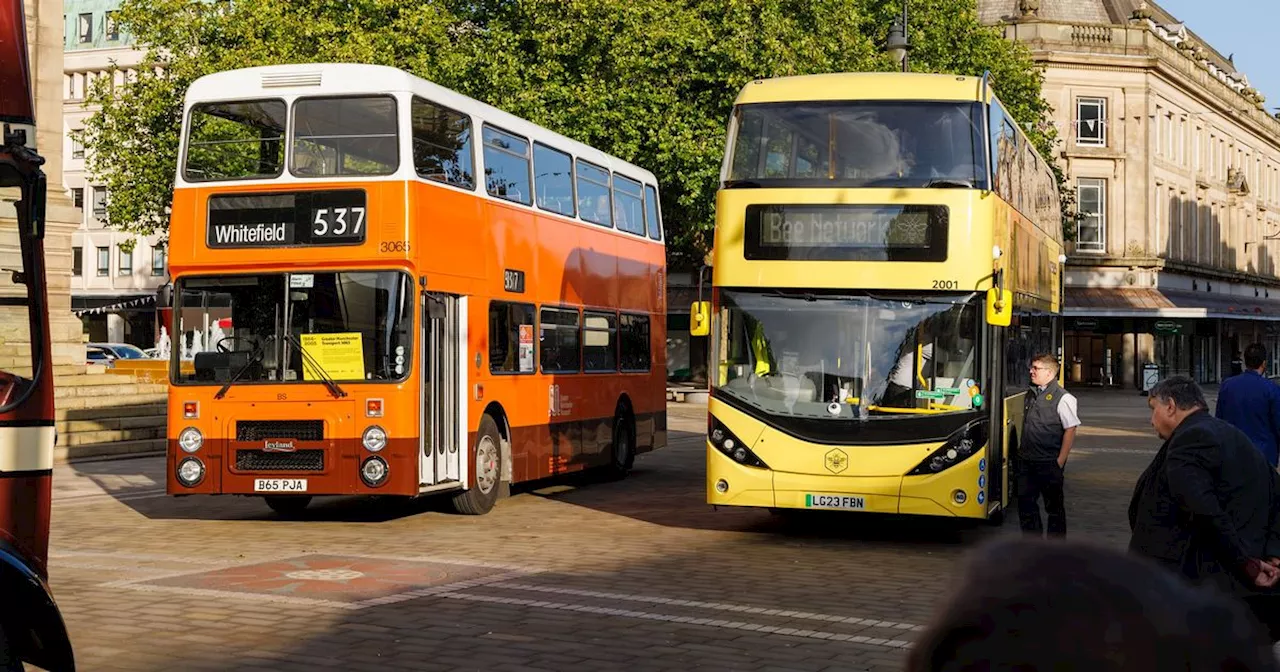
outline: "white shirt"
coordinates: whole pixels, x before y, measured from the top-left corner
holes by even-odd
[[[1079,426],[1082,424],[1078,416],[1078,403],[1076,398],[1071,393],[1064,391],[1057,406],[1058,414],[1064,430]],[[1039,387],[1039,391],[1043,394],[1045,387]]]

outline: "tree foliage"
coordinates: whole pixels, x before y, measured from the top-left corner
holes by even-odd
[[[654,171],[662,186],[663,212],[673,264],[696,265],[708,248],[727,121],[737,92],[752,79],[823,72],[889,70],[894,65],[879,47],[899,4],[882,0],[297,0],[277,3],[217,0],[125,0],[119,21],[146,49],[150,67],[122,86],[96,85],[89,102],[100,107],[86,123],[91,172],[105,183],[111,195],[107,216],[117,227],[142,234],[165,230],[178,151],[182,98],[190,82],[211,72],[259,65],[311,62],[363,62],[397,66]],[[1026,48],[977,23],[975,0],[911,0],[912,71],[976,75],[990,69],[998,94],[1047,157],[1056,140],[1040,90],[1042,80]]]

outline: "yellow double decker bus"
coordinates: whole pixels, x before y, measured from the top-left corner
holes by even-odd
[[[1054,174],[992,91],[989,76],[870,73],[802,76],[750,82],[740,93],[732,115],[717,201],[711,301],[693,306],[694,333],[711,332],[712,356],[707,455],[707,502],[719,506],[841,510],[1001,520],[1009,498],[1009,457],[1016,454],[1031,357],[1061,351],[1062,214]]]

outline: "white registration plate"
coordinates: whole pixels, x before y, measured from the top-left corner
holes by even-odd
[[[255,479],[254,488],[256,492],[307,492],[307,479]]]
[[[805,494],[805,508],[813,508],[847,510],[866,510],[866,500],[863,496],[816,494]]]

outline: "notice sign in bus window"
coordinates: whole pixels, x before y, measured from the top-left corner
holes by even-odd
[[[210,196],[208,206],[207,245],[211,248],[275,247],[361,244],[365,241],[369,224],[365,192],[361,190],[342,190],[252,194],[221,194]]]
[[[821,205],[797,204],[793,205],[751,205],[746,208],[744,250],[745,258],[753,260],[907,261],[946,261],[949,212],[946,206]]]
[[[333,380],[364,380],[365,367],[361,334],[357,332],[350,333],[304,334],[300,338],[304,350]],[[304,360],[303,371],[305,380],[321,380],[319,373]]]

